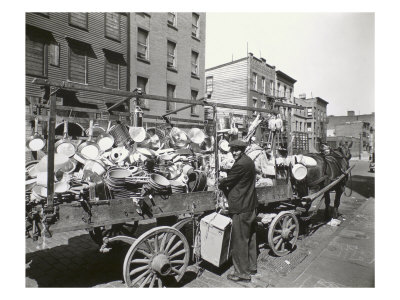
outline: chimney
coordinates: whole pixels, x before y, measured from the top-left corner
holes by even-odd
[[[299,94],[299,98],[302,99],[306,99],[306,93],[301,93],[303,94]]]
[[[347,111],[347,116],[355,116],[355,111]]]
[[[253,57],[253,53],[249,52],[248,55],[251,57]]]

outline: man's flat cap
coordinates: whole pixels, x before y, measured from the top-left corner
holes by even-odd
[[[241,140],[236,139],[236,140],[231,141],[229,144],[230,147],[239,148],[245,148],[249,145],[247,143]]]

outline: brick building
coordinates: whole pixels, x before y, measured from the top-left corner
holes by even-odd
[[[327,108],[328,102],[320,97],[306,98],[305,95],[301,98],[295,98],[294,101],[297,104],[305,107],[305,120],[303,115],[296,120],[299,122],[304,122],[305,129],[308,134],[309,145],[310,151],[319,151],[321,143],[326,143],[327,115]]]
[[[130,87],[140,87],[147,94],[169,97],[195,100],[204,97],[206,17],[205,13],[182,13],[130,13],[130,47],[131,51],[130,60]],[[158,122],[159,116],[169,111],[177,109],[186,105],[178,103],[170,103],[152,100],[145,100],[140,103],[144,114],[143,121],[148,124]],[[184,110],[173,115],[174,118],[182,118],[203,121],[204,117],[202,106],[195,106],[190,109]],[[183,123],[179,127],[191,126]]]
[[[337,145],[338,142],[344,138],[350,138],[356,140],[358,144],[352,148],[353,155],[360,155],[361,152],[366,151],[371,153],[374,152],[375,136],[375,117],[374,113],[370,114],[356,115],[354,111],[348,111],[346,116],[329,116],[327,129],[328,139],[333,146]]]

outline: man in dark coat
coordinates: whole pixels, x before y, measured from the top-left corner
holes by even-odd
[[[244,141],[234,140],[229,145],[234,158],[235,162],[228,174],[228,176],[220,181],[219,187],[227,196],[229,209],[229,213],[232,219],[232,236],[231,240],[232,250],[232,259],[235,270],[233,274],[228,274],[228,279],[235,281],[251,281],[251,276],[257,273],[256,227],[256,210],[258,202],[255,189],[256,173],[254,162],[244,153],[247,145]]]

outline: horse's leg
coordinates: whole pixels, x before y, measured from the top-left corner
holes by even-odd
[[[338,215],[338,209],[340,205],[341,194],[342,195],[344,191],[344,185],[341,184],[336,188],[335,193],[335,198],[333,212],[333,218],[337,219]]]
[[[324,195],[325,205],[325,209],[324,216],[326,220],[328,220],[330,216],[329,210],[330,208],[330,195],[329,191],[327,192],[325,192]]]

